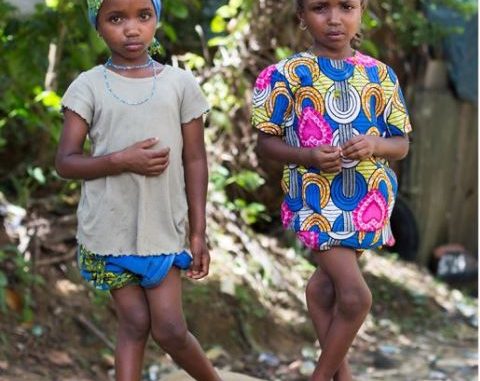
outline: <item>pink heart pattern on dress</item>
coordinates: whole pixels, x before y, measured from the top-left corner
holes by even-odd
[[[308,248],[314,250],[318,250],[319,244],[319,233],[311,231],[300,231],[297,236],[298,236],[299,240]]]
[[[290,224],[294,217],[294,213],[290,210],[285,202],[283,202],[281,206],[281,218],[283,226],[283,227],[287,229],[290,225]]]
[[[257,88],[261,90],[265,90],[271,83],[272,74],[276,69],[276,65],[271,65],[264,69],[259,75],[256,81],[255,86]]]
[[[354,56],[350,57],[348,57],[345,61],[353,65],[361,65],[365,67],[376,67],[378,62],[374,59],[361,53],[357,51]]]
[[[322,115],[318,111],[311,107],[306,107],[303,111],[299,125],[299,135],[302,146],[312,148],[323,144],[330,145],[333,140],[332,128]]]
[[[388,206],[386,201],[380,191],[375,189],[370,191],[360,202],[357,208],[353,212],[353,219],[356,229],[360,231],[376,231],[382,229],[388,217]]]

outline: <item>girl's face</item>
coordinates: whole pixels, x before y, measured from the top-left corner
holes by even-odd
[[[303,7],[299,10],[298,15],[308,29],[314,40],[314,50],[316,54],[334,58],[344,58],[350,56],[352,51],[350,43],[360,29],[362,12],[362,0],[303,0]]]
[[[98,32],[111,50],[113,63],[122,64],[140,64],[146,62],[147,50],[154,37],[157,21],[154,8],[151,0],[105,0],[100,9],[98,15]]]

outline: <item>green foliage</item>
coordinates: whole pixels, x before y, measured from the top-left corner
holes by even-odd
[[[265,183],[265,180],[255,172],[247,170],[244,170],[234,174],[231,174],[229,170],[222,166],[215,166],[210,177],[210,181],[213,185],[213,192],[220,192],[223,196],[221,200],[217,200],[226,203],[227,208],[238,213],[245,223],[250,225],[260,221],[261,220],[269,221],[270,219],[267,213],[266,208],[263,204],[256,202],[249,202],[242,198],[236,198],[232,201],[228,200],[223,193],[228,186],[232,185],[240,187],[248,192],[252,193]]]
[[[427,19],[426,12],[441,7],[445,7],[458,13],[459,17],[469,18],[479,11],[477,2],[472,0],[413,0],[409,1],[401,0],[373,0],[364,16],[363,26],[369,36],[376,31],[387,31],[391,38],[390,40],[385,40],[385,34],[375,38],[376,44],[371,40],[366,40],[363,44],[362,49],[377,57],[381,57],[382,48],[394,43],[389,49],[401,49],[407,53],[413,49],[425,44],[430,45],[436,45],[446,36],[453,33],[461,33],[462,29],[454,28],[449,28],[444,25],[432,22]]]
[[[0,312],[6,312],[6,295],[7,287],[14,291],[22,297],[23,301],[22,306],[21,317],[22,321],[28,322],[32,321],[34,316],[33,309],[32,288],[36,285],[40,284],[44,281],[40,276],[32,273],[32,262],[26,259],[24,254],[19,252],[15,246],[7,245],[0,248]]]

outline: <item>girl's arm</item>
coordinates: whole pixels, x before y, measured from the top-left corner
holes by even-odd
[[[85,155],[83,149],[88,130],[88,125],[79,115],[67,108],[64,112],[64,126],[60,140],[59,147],[56,155],[55,166],[59,175],[65,178],[90,180],[102,177],[116,175],[126,172],[132,172],[147,176],[156,176],[161,174],[165,170],[168,165],[169,149],[155,150],[148,149],[157,143],[158,139],[152,138],[136,143],[126,149],[103,156],[93,157]]]
[[[365,159],[374,156],[384,158],[388,160],[399,160],[404,158],[407,154],[409,150],[409,143],[408,136],[395,136],[386,138],[368,135],[357,135],[348,141],[342,148],[342,153],[347,159],[358,160]]]
[[[334,147],[327,145],[322,145],[315,148],[293,147],[284,142],[280,137],[264,133],[260,131],[258,135],[257,147],[256,149],[258,156],[285,164],[294,163],[306,167],[315,167],[320,169],[325,172],[335,173],[341,171],[341,149],[338,147]]]
[[[193,257],[193,264],[191,270],[186,274],[192,278],[199,279],[208,275],[210,258],[206,241],[206,202],[208,183],[208,170],[206,153],[204,141],[204,130],[202,116],[182,125],[183,142],[184,146],[183,151],[183,160],[185,175],[186,191],[188,207],[190,243],[190,247]]]

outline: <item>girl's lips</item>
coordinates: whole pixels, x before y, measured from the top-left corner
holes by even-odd
[[[340,32],[329,32],[328,34],[327,32],[327,37],[332,40],[338,40],[343,39],[344,35],[344,33]]]
[[[139,43],[129,43],[124,45],[126,50],[131,51],[137,51],[143,48],[143,44]]]

